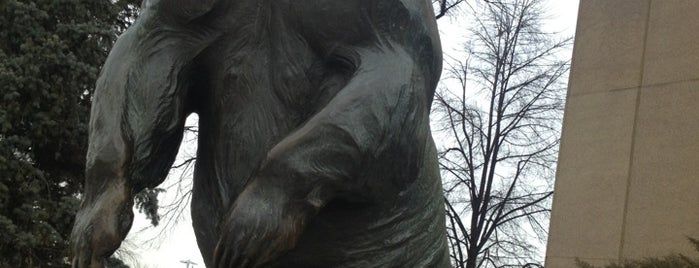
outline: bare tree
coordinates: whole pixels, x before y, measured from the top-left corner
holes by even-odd
[[[457,267],[537,267],[536,237],[542,242],[546,236],[553,176],[559,141],[560,126],[565,89],[562,83],[569,70],[568,60],[560,60],[561,51],[569,46],[571,38],[556,40],[556,35],[543,32],[540,26],[543,14],[540,0],[502,0],[469,5],[475,13],[472,34],[473,38],[467,47],[464,57],[447,60],[448,67],[443,85],[438,91],[434,108],[435,135],[441,142],[439,156],[443,176],[449,238],[453,263]]]
[[[138,231],[143,233],[147,229],[152,229],[157,231],[142,240],[147,243],[152,247],[161,243],[165,234],[174,229],[173,227],[188,216],[184,214],[188,211],[188,205],[191,199],[193,180],[193,172],[196,160],[196,152],[198,132],[198,116],[189,116],[187,120],[184,131],[184,136],[175,162],[171,168],[168,177],[163,184],[155,188],[147,188],[135,195],[135,207],[150,220],[151,226]],[[168,192],[171,198],[163,200],[160,194]]]
[[[435,15],[436,19],[438,19],[448,14],[453,10],[460,4],[466,1],[464,0],[432,0],[433,5],[435,10]]]

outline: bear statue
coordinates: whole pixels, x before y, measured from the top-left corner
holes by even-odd
[[[133,194],[163,182],[175,158],[182,138],[185,118],[193,112],[199,115],[199,135],[191,204],[192,219],[197,242],[207,267],[449,267],[440,176],[428,119],[434,93],[441,71],[441,46],[430,0],[145,0],[138,19],[115,42],[97,81],[91,112],[84,193],[72,234],[73,267],[103,267],[105,259],[118,248],[133,224]]]

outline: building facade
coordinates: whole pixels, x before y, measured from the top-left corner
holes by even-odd
[[[698,255],[686,237],[699,238],[699,0],[581,0],[580,5],[561,143],[545,267],[552,268],[578,267],[573,263],[576,258],[597,265],[625,259],[638,259],[675,253]]]

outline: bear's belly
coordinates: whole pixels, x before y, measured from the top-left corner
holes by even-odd
[[[288,29],[281,22],[265,31],[242,27],[238,32],[228,33],[206,50],[201,58],[202,75],[199,79],[204,100],[198,110],[200,121],[200,137],[199,158],[209,161],[199,166],[207,180],[213,179],[221,183],[228,198],[223,198],[224,203],[235,199],[249,181],[271,148],[310,118],[343,86],[338,83],[326,83],[344,75],[326,68],[326,63],[317,55],[301,36]]]

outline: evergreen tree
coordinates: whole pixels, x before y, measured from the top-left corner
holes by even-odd
[[[79,202],[79,192],[82,188],[87,138],[87,127],[91,98],[99,71],[116,36],[126,27],[136,14],[135,1],[83,0],[0,0],[0,267],[67,267],[69,235]]]

